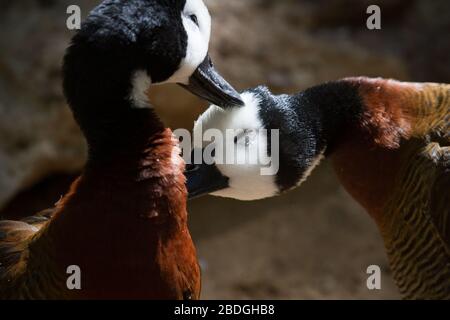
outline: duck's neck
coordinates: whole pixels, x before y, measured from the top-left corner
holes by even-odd
[[[347,190],[377,221],[381,219],[384,207],[395,184],[396,173],[401,165],[400,153],[398,152],[399,142],[403,134],[407,133],[408,127],[401,117],[395,118],[394,114],[398,116],[400,111],[376,95],[385,94],[389,88],[384,88],[382,83],[375,83],[370,80],[356,78],[331,83],[316,87],[308,90],[297,97],[302,105],[300,112],[306,112],[312,115],[314,126],[312,130],[318,145],[326,149],[326,155],[331,159],[337,175],[340,181]],[[370,103],[369,98],[372,98],[374,103]]]
[[[403,296],[408,299],[448,299],[450,295],[450,268],[446,267],[449,261],[448,242],[442,236],[442,218],[445,214],[444,206],[438,206],[446,201],[444,197],[436,192],[437,181],[444,181],[443,172],[438,169],[438,160],[427,159],[428,155],[441,155],[441,147],[436,143],[429,143],[431,130],[427,135],[428,130],[445,126],[445,104],[443,98],[448,90],[435,85],[418,85],[378,79],[349,79],[344,82],[358,93],[361,111],[358,117],[349,122],[338,120],[335,124],[340,134],[335,136],[325,135],[327,141],[333,145],[330,156],[340,181],[349,192],[370,214],[374,218],[383,237],[393,276]],[[323,91],[323,96],[329,98],[334,96],[338,102],[332,106],[339,110],[349,110],[330,89]],[[333,114],[328,107],[324,106],[321,111],[325,118]],[[319,104],[320,97],[313,98]]]
[[[69,258],[94,266],[91,262],[100,259],[99,264],[106,263],[110,260],[119,265],[134,263],[142,263],[147,264],[155,258],[157,247],[161,239],[177,232],[185,226],[186,216],[186,196],[183,160],[180,156],[178,146],[170,130],[165,128],[152,110],[129,108],[116,113],[109,111],[103,116],[97,116],[95,123],[83,122],[81,126],[89,145],[89,158],[84,172],[58,206],[60,210],[50,225],[50,233],[62,246],[60,251],[64,252],[62,259]],[[101,248],[101,255],[96,248]]]
[[[286,191],[303,182],[318,163],[323,156],[332,154],[338,147],[343,135],[343,131],[348,127],[353,124],[361,113],[362,108],[356,91],[345,83],[335,82],[314,87],[293,96],[284,95],[276,97],[272,104],[273,96],[269,95],[268,101],[264,101],[264,105],[269,106],[262,110],[260,115],[267,128],[279,128],[280,133],[283,138],[280,144],[280,164],[276,182],[281,191]]]
[[[139,174],[142,168],[139,164],[141,161],[150,157],[154,151],[154,141],[166,132],[166,129],[160,120],[152,109],[143,109],[128,107],[123,107],[120,111],[106,110],[103,115],[99,116],[92,120],[90,119],[81,124],[82,129],[87,141],[88,147],[88,158],[85,173],[87,175],[94,175],[102,170],[114,167],[117,176],[127,175],[131,178],[131,170],[135,170],[135,174]]]

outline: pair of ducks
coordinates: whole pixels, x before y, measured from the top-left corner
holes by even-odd
[[[21,299],[198,299],[200,295],[200,273],[195,250],[187,226],[185,169],[177,141],[152,110],[145,91],[153,84],[176,83],[214,104],[196,123],[206,128],[242,129],[247,133],[264,129],[280,129],[280,169],[274,176],[260,176],[258,165],[196,165],[186,172],[188,189],[191,197],[214,191],[216,195],[248,200],[270,197],[294,188],[303,181],[324,156],[330,156],[343,185],[372,215],[383,234],[394,274],[400,289],[406,298],[450,298],[449,139],[449,85],[413,84],[362,78],[347,79],[318,86],[297,95],[275,96],[262,86],[239,95],[214,69],[207,54],[211,23],[208,11],[201,0],[106,0],[91,13],[68,49],[64,62],[64,92],[89,145],[89,156],[84,172],[54,209],[24,220],[0,222],[0,298]],[[66,269],[72,265],[80,266],[82,290],[68,290]],[[269,150],[271,140],[247,139],[245,143],[235,140],[238,149],[253,143],[264,145]]]

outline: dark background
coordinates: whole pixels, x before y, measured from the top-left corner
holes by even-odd
[[[265,83],[277,92],[294,92],[325,81],[358,75],[389,77],[410,81],[450,82],[450,0],[381,0],[376,2],[361,0],[276,0],[208,0],[207,4],[213,17],[212,55],[218,68],[239,90]],[[356,298],[371,299],[400,297],[391,279],[381,239],[373,222],[339,185],[326,160],[302,187],[282,197],[250,203],[207,197],[190,203],[191,230],[196,242],[203,269],[203,298]],[[62,196],[85,162],[85,145],[61,94],[61,59],[72,33],[65,26],[67,5],[80,4],[84,17],[98,1],[21,0],[0,2],[0,205],[2,218],[23,217],[50,206]],[[174,87],[154,89],[151,93],[153,102],[167,124],[174,128],[191,128],[194,120],[205,107],[204,103]],[[367,291],[365,269],[373,263],[383,268],[382,291]],[[371,31],[366,28],[366,7],[377,3],[382,9],[382,30]]]

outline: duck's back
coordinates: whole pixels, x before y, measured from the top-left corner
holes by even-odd
[[[332,158],[336,173],[344,187],[368,212],[377,223],[384,240],[393,276],[404,298],[425,299],[450,299],[450,84],[412,83],[381,79],[361,78],[344,78],[343,83],[357,90],[361,111],[345,128],[344,133],[333,151]]]
[[[383,211],[383,217],[380,223],[394,277],[404,297],[418,299],[450,299],[450,125],[450,85],[420,84],[412,84],[398,95],[410,124],[409,137],[401,142],[399,171],[396,176],[393,191]]]

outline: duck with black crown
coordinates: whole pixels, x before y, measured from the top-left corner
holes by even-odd
[[[207,54],[212,20],[202,0],[106,0],[93,10],[73,39],[64,59],[64,93],[88,144],[88,160],[84,171],[54,209],[21,221],[0,221],[0,299],[198,299],[200,294],[200,272],[193,243],[187,227],[186,196],[184,166],[177,143],[170,130],[166,129],[152,109],[146,93],[152,84],[177,83],[199,96],[225,108],[242,104],[239,94],[215,71]],[[68,290],[66,268],[76,265],[80,269],[81,287],[77,290]]]

